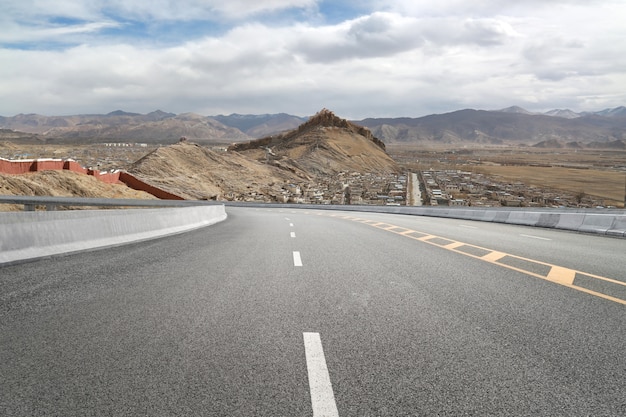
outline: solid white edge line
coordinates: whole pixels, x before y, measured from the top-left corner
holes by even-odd
[[[300,253],[299,251],[294,251],[293,254],[293,258],[294,266],[303,266],[301,258]]]
[[[311,400],[313,411],[313,417],[338,417],[338,412],[323,350],[319,333],[311,333],[305,332],[303,334]]]

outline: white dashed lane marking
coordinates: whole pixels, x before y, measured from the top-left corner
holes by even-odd
[[[290,235],[292,238],[295,238],[296,236],[295,232],[291,232]]]
[[[301,258],[300,253],[299,251],[294,251],[293,254],[293,258],[294,266],[303,266]]]
[[[338,417],[338,411],[323,350],[319,333],[303,333],[306,359],[311,399],[313,411],[313,417]]]
[[[550,241],[553,239],[545,238],[537,236],[522,234],[520,234],[520,236],[535,239],[549,241]]]

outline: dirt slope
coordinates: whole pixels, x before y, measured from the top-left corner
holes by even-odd
[[[155,199],[155,197],[147,193],[131,189],[124,185],[104,183],[91,176],[68,171],[42,171],[20,175],[10,175],[0,174],[0,195],[41,196],[67,196],[95,198],[117,198],[140,199]],[[21,206],[0,204],[0,211],[15,210],[22,210]]]
[[[327,109],[323,109],[297,129],[291,131],[281,135],[267,137],[246,143],[236,144],[230,147],[230,151],[237,151],[253,159],[276,161],[284,165],[305,171],[310,175],[332,176],[343,171],[353,171],[361,173],[384,173],[397,172],[398,168],[395,162],[385,151],[385,145],[371,134],[369,130],[340,118]]]
[[[160,148],[135,163],[128,172],[153,185],[186,198],[195,199],[285,201],[287,190],[297,186],[308,189],[342,172],[377,173],[390,173],[398,170],[394,161],[386,154],[383,143],[374,138],[369,131],[337,117],[327,109],[322,111],[295,130],[279,135],[231,146],[227,152],[215,152],[203,147],[184,141],[174,145]]]
[[[156,187],[188,199],[234,200],[241,201],[255,200],[285,202],[308,191],[328,189],[328,183],[338,181],[338,174],[370,173],[390,174],[398,171],[397,165],[385,151],[385,145],[371,134],[369,130],[337,117],[331,112],[324,109],[298,128],[286,133],[233,146],[226,152],[217,152],[185,140],[172,145],[158,148],[132,164],[128,170],[131,174]],[[102,184],[90,177],[57,172],[47,172],[31,177],[18,178],[5,176],[3,181],[11,191],[0,190],[0,194],[97,196],[102,197],[114,196],[127,197],[121,189]],[[126,194],[135,192],[126,188]],[[102,187],[112,187],[106,190]]]
[[[160,148],[141,159],[131,166],[129,172],[152,185],[189,199],[244,200],[256,193],[266,195],[273,201],[280,201],[284,185],[291,183],[299,183],[310,180],[304,172],[294,172],[248,159],[235,152],[219,153],[189,142],[182,142],[169,146]]]

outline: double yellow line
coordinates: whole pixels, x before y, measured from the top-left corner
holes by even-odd
[[[347,215],[323,213],[332,217],[336,217],[361,223],[402,236],[439,247],[457,253],[487,262],[561,285],[621,304],[626,305],[626,300],[622,298],[626,292],[626,282],[539,261],[462,242],[390,224]]]

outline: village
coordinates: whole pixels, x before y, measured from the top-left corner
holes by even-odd
[[[527,185],[521,182],[506,182],[498,181],[483,174],[459,170],[430,170],[419,172],[420,181],[423,187],[425,204],[430,205],[488,207],[566,207],[589,208],[602,206],[603,201],[581,193],[575,195],[561,191],[544,189]]]
[[[526,185],[521,182],[510,183],[498,181],[483,174],[459,170],[429,170],[400,174],[365,174],[342,172],[335,178],[330,178],[314,186],[306,187],[293,184],[285,188],[282,202],[306,204],[371,205],[409,205],[495,207],[571,207],[581,208],[602,207],[603,201],[581,193],[575,195],[556,190],[549,190]],[[265,201],[267,196],[257,193],[252,193],[246,200],[251,201]],[[410,186],[416,181],[415,187]]]
[[[256,190],[243,197],[243,201],[272,202],[303,204],[364,205],[406,205],[407,193],[407,176],[396,174],[384,174],[349,172],[345,171],[339,173],[336,177],[326,178],[315,184],[288,184],[282,187],[280,196],[264,194]]]
[[[454,169],[417,169],[413,166],[407,166],[397,154],[393,156],[399,161],[404,172],[384,174],[343,171],[332,177],[324,177],[313,183],[285,184],[278,193],[269,194],[252,187],[244,194],[222,196],[227,200],[305,204],[366,205],[408,205],[494,207],[573,207],[580,208],[603,207],[602,199],[580,193],[573,194],[563,191],[536,187],[520,182],[509,182],[458,166]],[[55,149],[46,146],[33,148],[23,151],[5,149],[0,156],[11,159],[38,158],[54,157],[60,154],[71,154],[82,166],[104,172],[126,166],[157,147],[139,143],[107,143],[89,146],[59,147]]]

